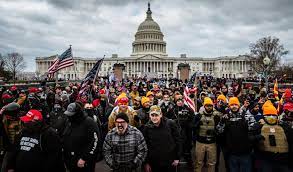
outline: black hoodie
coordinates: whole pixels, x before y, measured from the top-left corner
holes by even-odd
[[[99,139],[100,137],[100,132],[97,123],[95,123],[93,119],[85,115],[81,112],[78,114],[73,115],[76,116],[73,120],[69,118],[70,122],[70,124],[66,130],[65,128],[65,132],[63,137],[64,151],[65,161],[67,166],[70,167],[75,167],[79,159],[83,159],[86,163],[90,163],[94,161],[96,157],[98,144],[101,144]]]
[[[144,135],[148,148],[148,153],[147,157],[146,162],[152,164],[171,165],[171,164],[174,160],[178,160],[180,159],[181,151],[181,143],[180,134],[177,127],[176,123],[172,120],[162,117],[160,125],[158,127],[153,124],[150,120],[145,126],[144,131]]]
[[[15,148],[8,160],[8,164],[7,169],[13,169],[17,172],[53,172],[51,171],[58,172],[64,172],[65,170],[62,160],[61,151],[61,144],[60,139],[55,131],[50,127],[42,127],[42,129],[38,131],[32,131],[24,128],[20,134],[16,137]]]

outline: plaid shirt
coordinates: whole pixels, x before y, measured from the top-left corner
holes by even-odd
[[[141,132],[136,128],[132,126],[128,125],[128,126],[124,135],[119,135],[117,131],[117,127],[113,128],[106,136],[103,146],[103,150],[105,158],[106,163],[112,168],[115,168],[115,166],[125,164],[134,163],[140,166],[145,159],[147,154],[147,146],[143,136]]]

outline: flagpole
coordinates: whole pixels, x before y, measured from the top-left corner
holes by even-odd
[[[55,87],[58,83],[58,71],[56,71],[55,83]]]
[[[197,95],[198,91],[197,84],[197,76],[196,74],[194,81],[194,89],[196,89],[194,101],[195,107],[195,113],[197,110]]]

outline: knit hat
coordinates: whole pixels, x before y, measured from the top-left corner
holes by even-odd
[[[151,100],[147,97],[144,97],[144,95],[141,99],[141,104],[144,105],[144,103],[149,102]]]
[[[269,100],[268,100],[263,104],[262,109],[263,111],[265,107],[270,106],[272,105],[273,107],[273,105],[271,101]]]
[[[222,94],[221,94],[217,97],[217,101],[221,101],[220,100],[226,103],[227,103],[227,98]]]
[[[263,113],[264,117],[266,115],[278,115],[276,108],[271,104],[267,104],[267,105],[263,107]]]
[[[129,123],[129,119],[127,115],[128,114],[122,113],[118,113],[116,116],[115,121],[118,119],[122,119],[128,123]]]
[[[148,97],[152,95],[153,97],[154,95],[152,91],[148,91],[146,95],[146,97]]]
[[[128,99],[126,93],[122,92],[124,93],[122,93],[117,97],[115,102],[119,103],[120,102],[121,104],[122,100],[125,101],[127,100],[128,102]]]
[[[204,106],[209,105],[213,105],[213,102],[210,97],[205,97],[204,102]]]
[[[238,98],[236,97],[231,97],[229,100],[229,106],[233,105],[234,104],[238,105],[239,107],[240,105],[240,103]]]
[[[249,111],[250,110],[254,108],[258,105],[258,101],[252,101],[251,103],[250,101],[250,105],[248,107]]]

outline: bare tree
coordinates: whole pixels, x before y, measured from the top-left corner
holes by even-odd
[[[259,39],[256,43],[252,43],[250,46],[250,55],[248,56],[248,60],[251,64],[252,70],[253,70],[258,73],[262,73],[263,72],[267,69],[268,74],[275,70],[276,68],[279,64],[282,57],[283,56],[289,53],[280,42],[279,38],[268,36],[270,37],[266,37]],[[270,60],[271,60],[270,65],[267,67],[264,65],[263,60],[267,55]]]
[[[273,74],[275,77],[276,78],[283,80],[287,80],[292,81],[293,79],[293,70],[292,66],[285,64],[282,65],[277,68],[278,69],[274,71]]]
[[[12,73],[13,79],[14,81],[16,78],[16,74],[22,70],[26,67],[26,64],[22,55],[18,53],[14,52],[12,53],[8,53],[6,57],[4,58],[5,66],[6,70]]]

